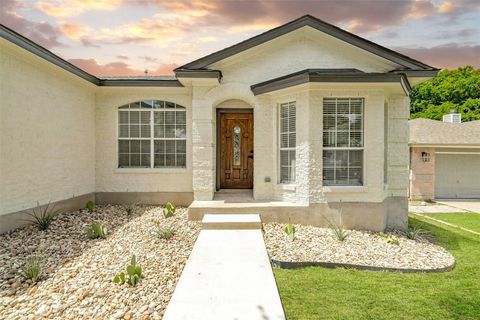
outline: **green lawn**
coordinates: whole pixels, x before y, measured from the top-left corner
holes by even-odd
[[[410,222],[414,225],[421,226],[434,234],[438,243],[448,249],[456,257],[456,266],[453,271],[444,273],[418,274],[409,274],[361,271],[315,267],[292,270],[275,269],[275,275],[282,300],[288,319],[463,319],[480,319],[480,237],[466,232],[430,221],[410,218]]]
[[[480,232],[480,213],[428,213],[423,215],[425,215],[447,222],[478,232]]]

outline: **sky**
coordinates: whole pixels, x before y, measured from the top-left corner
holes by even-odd
[[[306,14],[310,14],[362,37],[436,67],[450,69],[468,65],[480,68],[480,0],[282,0],[150,0],[0,0],[0,22],[10,28],[41,45],[80,68],[96,76],[130,76],[143,75],[146,68],[149,75],[172,74],[173,69],[203,56],[232,45]]]

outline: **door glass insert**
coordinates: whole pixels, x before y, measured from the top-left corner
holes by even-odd
[[[235,126],[233,130],[233,158],[234,166],[240,166],[241,164],[241,129],[239,126]]]

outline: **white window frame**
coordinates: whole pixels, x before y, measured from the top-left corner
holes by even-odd
[[[286,133],[281,131],[281,108],[284,106],[295,106],[295,136],[296,134],[296,120],[297,116],[296,111],[296,101],[289,101],[287,102],[283,102],[278,104],[277,111],[277,119],[278,127],[277,125],[278,130],[277,134],[278,144],[277,142],[278,148],[278,154],[277,161],[278,175],[277,180],[279,184],[286,185],[290,185],[295,184],[296,180],[296,137],[295,140],[295,147],[281,147],[282,137],[282,133]],[[291,175],[288,181],[282,181],[281,176],[282,165],[281,162],[281,151],[295,151],[295,160],[294,165],[291,166]],[[291,133],[290,130],[287,134]]]
[[[322,177],[322,185],[326,187],[363,187],[365,184],[365,130],[364,121],[365,123],[365,97],[339,97],[324,97],[322,101],[322,119],[324,118],[325,114],[324,108],[325,100],[336,100],[335,104],[336,108],[335,113],[335,127],[337,126],[338,104],[338,100],[349,100],[349,109],[351,108],[351,100],[354,99],[356,100],[361,99],[361,135],[362,147],[350,147],[352,146],[344,147],[327,147],[323,146],[323,137],[322,140],[322,159],[323,157],[323,151],[362,151],[362,163],[360,168],[362,176],[360,185],[347,183],[348,184],[336,184],[336,161],[334,157],[334,168],[333,166],[334,174],[334,184],[325,184]],[[349,173],[350,175],[350,161],[348,158],[348,162],[347,169],[348,175],[347,180],[350,180]],[[348,129],[349,136],[348,141],[350,146],[351,142],[350,133],[352,132],[350,127],[351,123],[349,121],[349,131]],[[326,163],[322,163],[322,175],[324,174],[325,164]],[[324,128],[322,128],[322,136],[326,132]],[[335,132],[338,133],[337,127],[336,129]],[[352,114],[350,110],[349,110],[349,114]]]
[[[185,166],[155,166],[154,160],[155,156],[154,148],[155,146],[155,141],[175,140],[173,141],[181,140],[185,140],[185,146],[187,149],[187,120],[185,123],[185,138],[179,138],[175,137],[171,138],[155,138],[155,124],[154,120],[155,112],[168,111],[185,112],[185,119],[187,119],[187,111],[186,107],[179,105],[178,106],[184,109],[177,109],[177,104],[166,100],[157,100],[142,100],[128,103],[117,108],[117,169],[122,170],[142,170],[149,169],[153,170],[176,169],[187,169],[187,150],[185,150]],[[126,141],[139,140],[146,140],[150,141],[150,167],[142,166],[120,166],[120,156],[119,141],[122,140]],[[129,138],[120,137],[120,112],[129,112],[131,111],[150,112],[150,137],[147,138],[143,137],[134,137],[136,138],[128,137]],[[140,106],[143,101],[149,102],[156,101],[164,102],[162,108],[130,108],[120,109],[123,107],[136,103]],[[165,108],[166,102],[175,104],[175,108]],[[165,126],[165,121],[163,125]]]

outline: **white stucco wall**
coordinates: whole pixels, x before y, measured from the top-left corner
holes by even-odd
[[[95,168],[96,174],[96,192],[192,192],[192,115],[191,94],[187,88],[140,88],[99,87],[97,91],[96,98],[96,162]],[[182,105],[186,108],[187,122],[187,168],[160,168],[156,169],[138,168],[118,168],[118,138],[117,134],[118,122],[118,107],[128,103],[151,99],[169,101]]]
[[[86,81],[0,38],[0,215],[35,207],[37,203],[44,204],[94,192],[95,178],[95,143],[94,86]]]

